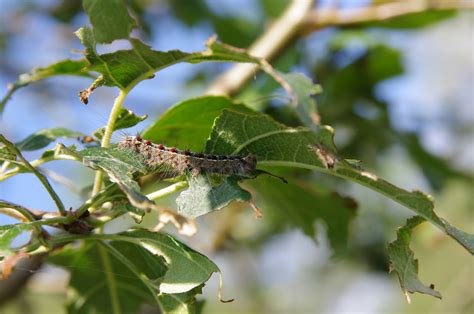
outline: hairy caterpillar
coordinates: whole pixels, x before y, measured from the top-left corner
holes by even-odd
[[[255,177],[256,163],[256,158],[251,153],[245,156],[233,155],[216,155],[190,152],[186,150],[183,151],[173,147],[166,147],[162,144],[155,144],[148,140],[144,140],[139,136],[128,136],[118,144],[118,148],[131,150],[141,155],[144,159],[148,167],[155,169],[171,170],[172,173],[179,175],[189,172],[193,177],[203,173],[225,175],[235,175],[243,177]]]

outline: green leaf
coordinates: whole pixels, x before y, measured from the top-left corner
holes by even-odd
[[[16,160],[16,155],[11,152],[10,150],[5,147],[1,147],[0,150],[0,160],[11,161],[15,162]]]
[[[160,118],[153,123],[143,132],[142,137],[157,143],[162,143],[173,148],[174,146],[193,151],[201,151],[205,145],[207,139],[211,132],[214,121],[222,112],[225,109],[235,108],[236,109],[240,108],[244,110],[243,106],[233,103],[229,98],[222,96],[205,96],[186,100],[173,106],[160,116]]]
[[[238,179],[233,177],[224,178],[223,182],[215,186],[210,182],[210,178],[204,175],[197,176],[199,177],[189,179],[189,188],[181,193],[176,200],[178,207],[178,212],[183,215],[191,218],[195,218],[210,212],[221,209],[226,206],[231,202],[236,200],[246,202],[250,200],[251,196],[249,192],[241,188],[237,183]]]
[[[259,60],[248,55],[245,51],[223,44],[216,42],[216,38],[211,38],[206,44],[208,48],[207,51],[192,53],[187,53],[177,50],[173,50],[165,52],[152,50],[151,47],[145,44],[138,39],[130,38],[130,42],[133,48],[130,50],[120,50],[115,52],[98,55],[95,50],[96,41],[92,32],[89,28],[81,28],[75,33],[86,48],[85,54],[89,64],[88,70],[101,73],[104,77],[106,85],[112,86],[116,86],[123,90],[130,89],[142,80],[153,77],[153,73],[174,64],[182,62],[197,63],[208,61],[233,62],[259,62]]]
[[[17,81],[10,86],[8,92],[0,102],[0,112],[1,114],[6,104],[11,97],[15,91],[30,84],[40,80],[54,76],[61,75],[74,75],[79,76],[92,77],[88,72],[84,70],[88,63],[85,59],[77,60],[71,60],[67,59],[62,61],[57,62],[45,67],[35,68],[31,72],[25,73],[20,75]]]
[[[267,164],[281,162],[289,166],[310,165],[318,168],[325,169],[329,167],[328,162],[321,153],[316,153],[319,144],[324,152],[335,160],[335,147],[332,141],[333,129],[327,126],[316,126],[319,132],[313,132],[306,128],[289,128],[275,121],[267,115],[255,113],[243,113],[225,109],[216,121],[209,140],[206,145],[206,152],[214,154],[252,154],[256,156],[259,163],[265,162]]]
[[[132,243],[121,241],[94,241],[90,240],[83,244],[79,249],[71,247],[62,250],[58,253],[54,253],[49,257],[49,261],[70,271],[71,275],[69,285],[68,313],[137,313],[142,305],[146,303],[154,307],[159,307],[158,293],[160,284],[167,270],[166,260],[161,256],[136,243]]]
[[[349,225],[355,216],[357,205],[352,199],[343,197],[338,194],[328,190],[319,189],[304,182],[290,181],[287,185],[273,178],[260,178],[250,183],[250,184],[256,192],[259,204],[264,203],[265,207],[264,217],[273,225],[277,227],[282,226],[288,226],[300,228],[308,236],[316,240],[316,221],[325,223],[328,238],[335,255],[343,254],[347,249],[349,233]]]
[[[390,261],[390,272],[395,271],[399,278],[401,287],[404,292],[408,302],[410,302],[410,298],[408,294],[417,292],[431,295],[441,299],[441,294],[434,290],[433,286],[429,287],[425,286],[418,278],[418,260],[414,259],[414,254],[409,245],[411,238],[411,234],[413,229],[426,220],[418,215],[407,220],[407,222],[405,226],[398,229],[397,234],[397,239],[388,245],[388,254]]]
[[[141,209],[146,210],[154,206],[154,203],[147,198],[140,192],[140,188],[137,182],[133,180],[134,175],[139,174],[146,174],[148,171],[146,166],[141,156],[130,151],[113,148],[108,149],[100,147],[93,147],[80,151],[79,155],[83,158],[83,162],[87,165],[95,169],[100,168],[108,175],[111,181],[117,183],[121,190],[127,195],[128,199],[133,206]]]
[[[246,114],[225,109],[216,122],[206,147],[206,152],[220,154],[246,154],[251,153],[257,157],[257,166],[279,166],[305,168],[319,171],[350,180],[370,188],[405,206],[426,219],[452,237],[467,249],[472,255],[474,251],[474,235],[464,233],[460,238],[460,231],[438,216],[434,211],[434,205],[431,197],[418,191],[410,192],[400,188],[364,170],[345,161],[338,157],[332,140],[333,134],[332,128],[325,126],[317,126],[317,133],[305,128],[289,128],[276,122],[268,116],[261,114]]]
[[[147,118],[147,115],[139,116],[135,115],[132,111],[122,107],[123,108],[121,108],[114,126],[113,131],[129,128],[134,126],[139,123],[143,121]],[[100,140],[101,140],[105,132],[105,127],[102,127],[97,130],[92,134]]]
[[[364,23],[359,26],[363,27],[378,27],[383,28],[406,29],[410,29],[426,27],[440,22],[452,17],[456,16],[457,12],[456,10],[439,10],[435,11],[426,11],[424,12],[407,14],[397,17],[382,21]]]
[[[80,132],[74,131],[64,128],[53,128],[51,129],[43,129],[34,133],[23,140],[15,144],[20,150],[25,151],[31,151],[40,149],[45,147],[59,138],[77,138],[86,135]]]
[[[290,86],[291,90],[290,96],[293,96],[292,104],[299,118],[307,128],[316,130],[315,125],[319,124],[320,120],[317,110],[316,101],[313,97],[321,92],[321,85],[316,85],[306,76],[300,73],[291,73],[285,74],[278,71],[278,75]]]
[[[138,243],[151,252],[154,252],[164,257],[167,263],[168,269],[160,285],[160,291],[163,293],[183,293],[195,288],[207,281],[214,272],[220,272],[219,268],[210,260],[205,256],[178,241],[169,235],[150,232],[146,230],[134,230],[120,234],[126,237],[132,238],[135,243]]]
[[[127,243],[126,249],[130,251],[135,250],[140,251],[137,253],[128,252],[122,254],[127,261],[125,261],[121,256],[119,261],[123,264],[141,265],[143,263],[147,264],[148,268],[134,267],[139,271],[139,277],[143,278],[140,272],[149,269],[161,268],[159,276],[157,275],[152,278],[146,274],[145,283],[159,289],[160,293],[174,294],[187,292],[200,286],[209,279],[214,272],[220,272],[219,268],[205,256],[195,251],[171,236],[166,234],[156,233],[141,229],[137,229],[118,234],[96,234],[84,236],[71,236],[60,239],[56,238],[55,241],[70,241],[70,239],[84,238],[86,242],[93,241],[101,245],[106,243],[115,248],[120,244]],[[70,255],[72,259],[76,255],[78,260],[77,265],[88,265],[80,261],[86,259],[86,255],[71,249]],[[56,259],[52,262],[69,267],[71,266],[70,261],[62,262]],[[98,265],[96,272],[105,273],[104,265]],[[110,275],[115,275],[115,277],[123,277],[120,272],[112,271]],[[164,264],[167,269],[163,275],[163,268],[158,264]],[[118,258],[117,254],[110,252],[113,256]],[[97,281],[87,281],[89,285]],[[135,269],[125,265],[132,271]],[[57,254],[61,257],[62,253]]]
[[[34,226],[28,223],[17,223],[19,224],[5,225],[0,225],[0,257],[5,257],[9,256],[13,253],[11,245],[15,238],[21,234],[26,231],[30,231]]]
[[[197,302],[195,296],[202,293],[204,284],[184,293],[174,294],[160,294],[159,298],[165,313],[170,314],[174,314],[197,313],[201,303]]]
[[[88,15],[93,28],[93,32],[95,39],[98,43],[110,43],[117,39],[128,39],[131,31],[136,25],[135,21],[129,16],[124,0],[83,0],[83,5],[84,9]]]

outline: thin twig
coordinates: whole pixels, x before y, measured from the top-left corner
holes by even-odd
[[[151,200],[157,200],[166,196],[174,193],[188,186],[188,182],[186,181],[180,181],[165,188],[158,190],[147,195],[147,197]]]
[[[25,167],[27,168],[38,178],[50,195],[55,203],[60,213],[65,216],[67,213],[62,202],[50,184],[46,177],[42,174],[25,159],[19,150],[14,144],[7,140],[4,136],[0,134],[0,141],[4,143],[6,147],[23,161]]]
[[[118,117],[121,108],[126,96],[128,93],[129,89],[121,90],[119,94],[115,100],[111,111],[109,117],[108,123],[107,123],[104,135],[102,139],[101,146],[102,147],[106,148],[110,146],[110,140],[115,127],[115,123]],[[97,194],[101,190],[103,178],[103,171],[99,169],[96,173],[94,184],[92,191],[92,195]]]
[[[402,1],[356,9],[349,9],[345,10],[334,8],[309,10],[313,1],[294,0],[283,14],[262,36],[258,38],[248,51],[252,55],[270,61],[286,47],[290,45],[296,38],[307,35],[324,27],[354,25],[374,21],[381,21],[409,14],[433,10],[466,9],[474,9],[474,1],[452,0]],[[207,94],[221,94],[230,96],[239,92],[245,85],[261,68],[254,64],[236,64],[217,78],[207,90]]]

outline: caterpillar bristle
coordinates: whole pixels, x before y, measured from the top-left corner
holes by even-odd
[[[254,177],[254,173],[256,166],[256,160],[254,156],[250,154],[245,156],[239,155],[218,155],[199,153],[194,153],[187,150],[180,150],[174,147],[169,148],[161,144],[155,144],[148,140],[144,140],[140,135],[128,136],[118,143],[118,149],[129,149],[141,155],[144,159],[147,165],[151,170],[163,172],[168,175],[178,176],[187,173],[194,175],[201,173],[205,173],[223,175],[236,175],[244,177]]]

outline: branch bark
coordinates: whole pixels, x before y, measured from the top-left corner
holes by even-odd
[[[444,0],[436,0],[416,1],[402,1],[389,3],[381,5],[371,6],[358,9],[342,10],[333,8],[314,10],[305,17],[300,34],[306,35],[325,27],[332,26],[346,26],[375,21],[383,21],[409,14],[419,13],[427,11],[434,11],[454,9],[474,9],[474,1],[452,0],[448,1]]]
[[[305,17],[314,4],[314,0],[293,0],[284,12],[261,37],[254,42],[248,50],[251,55],[262,58],[267,60],[271,59],[286,46],[291,43],[300,30]],[[207,94],[218,94],[231,95],[237,92],[255,75],[259,68],[256,64],[237,64],[228,71],[219,76],[211,85],[207,90]]]
[[[354,9],[345,10],[334,8],[311,10],[315,1],[294,0],[285,11],[253,45],[248,50],[251,55],[270,61],[280,52],[297,38],[302,37],[323,28],[333,26],[348,26],[366,22],[387,20],[405,15],[427,11],[455,9],[474,9],[474,1],[470,0],[420,0],[400,1]],[[258,65],[248,64],[237,64],[219,76],[207,90],[207,94],[233,95],[239,92],[251,78],[255,76],[259,69]]]

